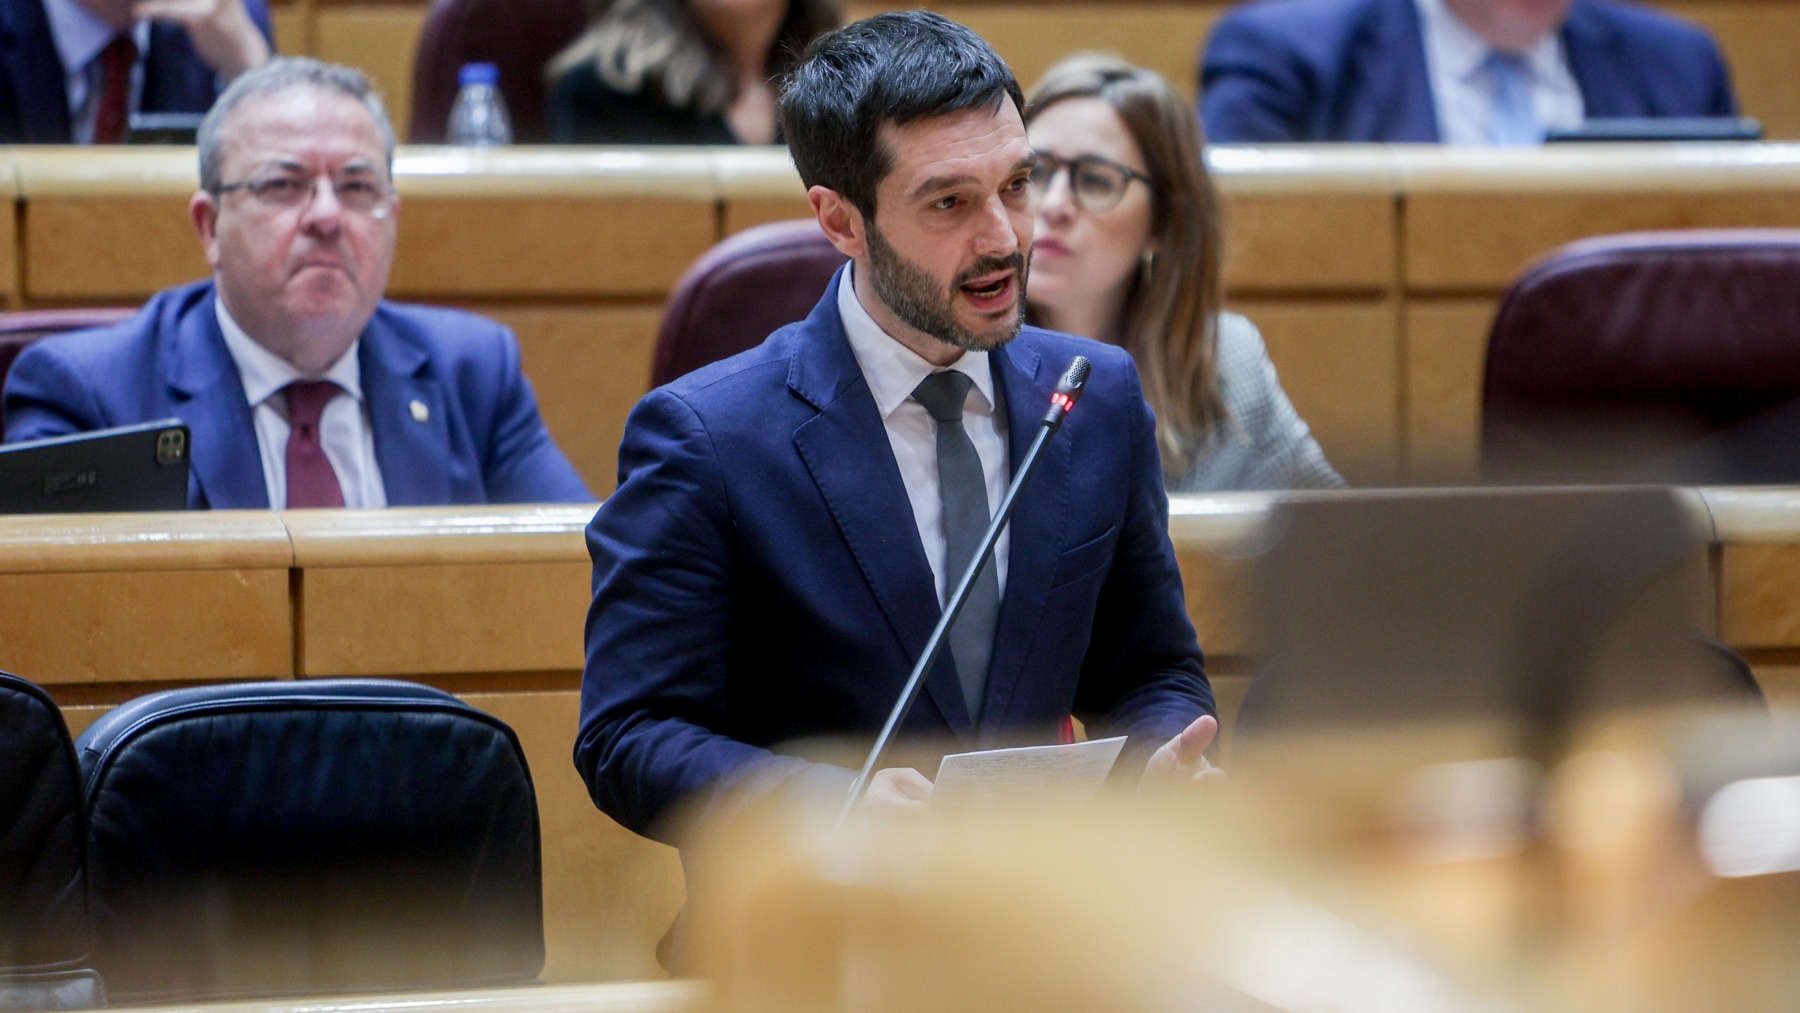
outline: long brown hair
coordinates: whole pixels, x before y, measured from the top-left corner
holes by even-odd
[[[1217,361],[1217,320],[1221,299],[1221,233],[1218,199],[1203,158],[1203,142],[1194,109],[1161,75],[1112,56],[1084,53],[1069,57],[1053,66],[1027,97],[1026,124],[1041,111],[1062,100],[1092,97],[1107,102],[1130,132],[1145,160],[1152,194],[1153,250],[1127,295],[1120,339],[1139,367],[1146,398],[1157,416],[1158,442],[1170,483],[1184,475],[1196,452],[1225,422],[1226,411],[1219,391]]]
[[[684,0],[590,0],[591,22],[586,32],[551,61],[546,74],[553,79],[582,63],[593,62],[602,81],[620,92],[637,93],[648,89],[675,108],[720,114],[736,99],[737,85],[730,72],[721,44],[709,36]],[[771,79],[787,74],[811,39],[839,26],[843,18],[834,0],[790,0],[768,56],[766,72]]]

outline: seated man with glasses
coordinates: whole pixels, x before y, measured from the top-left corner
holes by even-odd
[[[540,416],[513,334],[497,323],[460,311],[393,304],[382,299],[395,249],[399,200],[390,183],[395,137],[379,98],[358,71],[302,59],[278,59],[237,79],[208,113],[199,133],[200,189],[190,200],[191,216],[214,277],[157,294],[136,316],[112,327],[42,340],[18,357],[4,390],[6,438],[17,441],[178,416],[193,432],[189,506],[200,508],[414,505],[592,500],[592,495],[552,440]]]

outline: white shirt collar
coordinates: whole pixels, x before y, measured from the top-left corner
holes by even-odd
[[[44,7],[54,44],[66,73],[83,72],[101,53],[116,34],[112,26],[92,13],[77,0],[44,0]],[[141,55],[148,46],[149,22],[141,20],[132,25],[132,35]]]
[[[886,419],[907,400],[920,382],[939,369],[887,333],[866,311],[855,292],[852,264],[845,267],[838,289],[838,309],[849,343],[868,384],[881,417]],[[947,368],[968,374],[991,412],[996,404],[989,352],[965,351],[959,359]]]
[[[335,382],[360,403],[364,399],[360,386],[359,336],[322,377],[309,377],[296,370],[292,364],[271,352],[249,336],[231,316],[221,298],[214,297],[216,314],[228,350],[237,366],[249,405],[254,409],[296,380],[323,379]],[[285,400],[274,403],[285,415]]]
[[[1455,80],[1468,81],[1478,72],[1494,48],[1445,5],[1444,0],[1416,0],[1426,33],[1432,37],[1437,52],[1444,61],[1444,71]],[[1563,64],[1560,31],[1547,34],[1522,55],[1525,67],[1535,81],[1552,81],[1560,71]]]

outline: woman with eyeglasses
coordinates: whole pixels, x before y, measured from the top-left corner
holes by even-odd
[[[1158,74],[1110,57],[1082,53],[1053,66],[1029,97],[1025,122],[1039,161],[1031,179],[1038,212],[1028,291],[1029,315],[1035,324],[1120,344],[1132,354],[1141,373],[1146,399],[1155,412],[1167,488],[1180,492],[1333,487],[1344,485],[1282,390],[1260,335],[1248,318],[1221,311],[1221,233],[1217,198],[1202,158],[1202,143],[1192,107]]]

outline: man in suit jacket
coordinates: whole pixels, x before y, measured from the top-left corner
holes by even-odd
[[[961,673],[957,641],[938,658],[903,732],[974,749],[1010,741],[1049,742],[1072,711],[1096,734],[1131,735],[1125,766],[1177,783],[1199,775],[1217,721],[1171,546],[1153,427],[1129,355],[1116,347],[1020,325],[1032,216],[1028,179],[1034,157],[1023,130],[1019,85],[978,36],[931,13],[881,14],[816,42],[780,102],[783,127],[821,226],[850,262],[806,321],[780,329],[761,346],[652,391],[631,413],[620,455],[620,486],[589,525],[595,592],[589,619],[577,763],[598,805],[629,829],[679,843],[683,832],[662,818],[679,803],[706,809],[735,787],[818,785],[843,796],[851,771],[782,754],[784,743],[827,734],[868,741],[890,711],[959,574],[948,558],[954,500],[984,483],[991,508],[1035,435],[1058,377],[1077,353],[1094,360],[1086,392],[1022,496],[997,556],[998,607],[978,671]],[[981,457],[977,479],[957,490],[941,479],[947,426],[908,393],[945,373],[961,385],[966,438]],[[914,769],[880,772],[869,799],[908,806],[929,798],[930,782]]]
[[[1599,0],[1263,0],[1236,7],[1220,20],[1206,48],[1201,67],[1201,116],[1209,140],[1222,143],[1310,141],[1481,143],[1492,81],[1480,65],[1491,50],[1515,55],[1524,64],[1542,127],[1575,126],[1584,118],[1733,116],[1737,107],[1723,58],[1703,29],[1634,4]]]
[[[266,0],[8,0],[0,5],[0,143],[92,143],[105,85],[108,42],[121,37],[133,43],[123,66],[137,65],[139,85],[127,111],[204,113],[225,83],[269,58],[273,37]]]
[[[212,280],[159,293],[134,317],[114,327],[42,340],[20,354],[5,384],[6,438],[24,440],[175,416],[192,429],[190,504],[196,507],[353,506],[592,500],[592,496],[547,434],[509,330],[469,313],[389,304],[382,299],[394,251],[398,202],[389,176],[395,136],[378,99],[361,73],[308,60],[275,60],[237,79],[207,116],[200,133],[201,188],[190,201],[191,214],[214,274]]]

